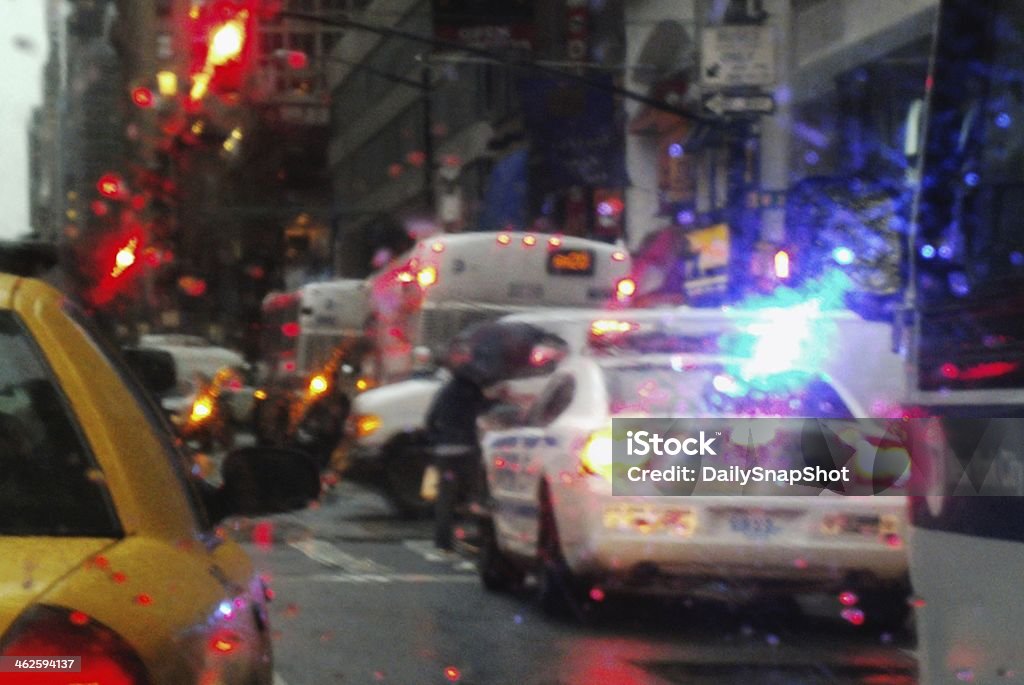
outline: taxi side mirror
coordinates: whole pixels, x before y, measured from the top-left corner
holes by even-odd
[[[305,508],[310,502],[318,499],[321,489],[319,470],[313,457],[304,451],[277,447],[253,446],[232,450],[224,459],[221,470],[222,485],[218,493],[219,505],[217,514],[221,517],[232,515],[255,516],[292,511]]]

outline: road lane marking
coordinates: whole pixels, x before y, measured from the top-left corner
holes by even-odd
[[[331,543],[323,540],[312,539],[289,542],[290,546],[298,550],[314,561],[323,565],[338,568],[351,574],[371,574],[386,575],[393,572],[391,568],[367,558],[356,557],[341,550]]]

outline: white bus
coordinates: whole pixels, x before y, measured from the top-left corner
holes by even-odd
[[[368,315],[367,281],[360,279],[337,279],[305,285],[291,293],[272,293],[265,298],[262,309],[261,362],[262,371],[254,409],[254,429],[260,442],[281,443],[292,439],[298,418],[296,407],[305,407],[315,400],[333,398],[346,408],[357,383],[366,341],[365,323]]]
[[[602,242],[578,238],[520,232],[478,232],[432,236],[419,241],[413,248],[370,278],[370,306],[375,326],[376,375],[383,384],[407,377],[412,370],[413,348],[425,345],[436,355],[442,355],[454,334],[471,324],[494,319],[509,313],[540,307],[628,307],[637,287],[631,276],[631,259],[627,250]]]
[[[940,0],[925,112],[925,131],[912,240],[909,343],[911,399],[931,418],[918,420],[915,468],[922,487],[911,501],[910,570],[915,593],[921,682],[930,685],[1020,682],[1024,675],[1024,594],[1020,573],[1024,563],[1024,230],[1024,4],[1018,0]]]

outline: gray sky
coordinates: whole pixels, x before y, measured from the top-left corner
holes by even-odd
[[[42,100],[42,77],[47,47],[44,12],[46,0],[0,0],[0,165],[3,177],[0,190],[0,239],[9,239],[25,234],[30,230],[28,204],[28,125],[33,107]]]

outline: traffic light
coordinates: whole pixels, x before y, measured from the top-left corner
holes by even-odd
[[[202,6],[194,5],[188,15],[189,27],[192,38],[192,50],[190,72],[192,81],[189,96],[192,101],[202,100],[208,92],[223,94],[235,92],[241,89],[248,67],[253,48],[251,38],[254,33],[254,14],[250,1],[236,0],[222,0]]]
[[[139,238],[136,236],[132,236],[123,244],[117,250],[113,259],[113,265],[110,271],[111,278],[119,278],[131,267],[135,264],[137,257],[137,252],[139,245]]]
[[[151,108],[154,104],[154,94],[149,88],[142,86],[133,89],[131,93],[131,97],[134,104],[141,108]]]
[[[118,174],[113,172],[109,172],[102,175],[97,182],[97,190],[101,196],[111,199],[120,199],[126,194],[127,188],[123,178]]]

